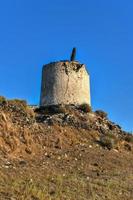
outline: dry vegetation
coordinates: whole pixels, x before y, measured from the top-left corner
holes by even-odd
[[[107,118],[107,114],[102,111],[93,112],[86,104],[79,107],[71,106],[55,106],[44,108],[38,108],[34,109],[27,106],[26,101],[14,100],[7,101],[4,97],[0,97],[0,200],[122,200],[133,200],[133,194],[133,136],[125,132],[117,125],[111,122]]]

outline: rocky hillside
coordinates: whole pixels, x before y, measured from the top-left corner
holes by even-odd
[[[17,100],[7,100],[3,97],[0,97],[0,176],[0,200],[106,200],[133,200],[133,136],[123,131],[120,126],[108,120],[106,113],[100,110],[93,112],[88,105],[82,105],[78,107],[73,105],[69,106],[54,106],[43,108],[29,107],[25,101]]]

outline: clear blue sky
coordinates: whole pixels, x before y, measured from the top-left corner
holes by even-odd
[[[98,109],[102,109],[109,114],[109,118],[122,126],[126,130],[133,131],[133,0],[45,0],[4,0],[0,2],[0,95],[4,95],[8,98],[20,98],[25,99],[31,104],[36,104],[39,102],[41,75],[42,65],[52,61],[63,59],[69,59],[72,47],[77,46],[77,60],[86,64],[91,76],[92,105],[94,110]]]

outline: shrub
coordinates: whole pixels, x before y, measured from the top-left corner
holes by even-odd
[[[102,118],[107,118],[107,113],[101,110],[98,110],[94,112]]]
[[[108,134],[101,136],[100,140],[100,144],[104,147],[108,148],[109,150],[116,147],[118,141],[116,137],[116,136],[111,133],[108,133]]]
[[[49,105],[51,106],[41,107],[35,110],[35,112],[40,112],[44,114],[53,114],[66,113],[66,109],[67,110],[65,106],[61,105]]]
[[[126,139],[124,140],[130,143],[133,143],[133,135],[131,134],[127,134],[124,139]]]
[[[102,137],[100,140],[100,142],[103,147],[107,147],[109,150],[113,148],[114,148],[114,139],[110,138],[107,136],[106,137]]]
[[[6,103],[6,98],[2,96],[0,96],[0,104]]]
[[[89,104],[83,103],[85,104],[81,104],[79,107],[79,109],[86,113],[92,112],[91,106]]]
[[[27,107],[27,102],[25,100],[15,99],[11,99],[13,100],[9,100],[9,103],[14,105],[26,107],[25,108]]]
[[[56,106],[50,106],[50,108],[51,112],[55,114],[58,113],[66,113],[66,109],[65,106],[61,105],[56,105],[58,106],[54,105]]]

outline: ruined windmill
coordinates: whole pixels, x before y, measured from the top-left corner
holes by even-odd
[[[42,71],[42,80],[41,89],[40,106],[59,105],[59,104],[70,105],[68,104],[80,105],[85,103],[90,105],[91,104],[90,91],[90,78],[88,73],[86,70],[86,66],[83,64],[81,64],[77,61],[75,61],[76,53],[76,48],[73,48],[72,53],[70,59],[70,61],[64,61],[54,62],[44,65]]]

